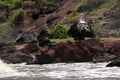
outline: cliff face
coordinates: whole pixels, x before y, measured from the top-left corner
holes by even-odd
[[[14,25],[14,29],[13,27],[11,28],[10,27],[8,28],[7,27],[6,31],[0,34],[2,40],[0,40],[2,42],[3,39],[6,40],[12,39],[13,41],[16,37],[17,39],[18,34],[21,34],[23,38],[24,37],[26,41],[30,41],[39,34],[40,31],[41,33],[41,30],[46,29],[52,25],[60,23],[66,23],[65,21],[69,18],[69,14],[73,12],[78,4],[83,0],[79,0],[73,1],[75,0],[68,0],[70,1],[63,0],[56,2],[53,4],[46,4],[50,2],[49,1],[45,4],[37,0],[33,1],[26,1],[26,3],[24,2],[25,3],[19,6],[17,6],[13,8],[9,8],[6,10],[1,10],[2,13],[0,13],[1,17],[0,18],[1,25],[4,21],[4,23],[9,24],[10,23],[6,23],[10,21],[9,18],[12,14],[14,11],[16,14],[17,9],[18,11],[21,7],[25,14],[25,18],[24,16],[23,19],[19,18],[20,20],[17,19],[18,21],[19,22]],[[1,33],[3,29],[1,27],[4,27],[2,26],[0,27],[1,29]],[[68,22],[69,24],[71,23],[69,22]],[[10,25],[6,26],[8,27]],[[15,37],[12,36],[14,35]],[[19,23],[20,21],[20,25]],[[10,29],[9,31],[9,28],[10,28]],[[10,35],[9,33],[10,32]]]
[[[38,0],[30,0],[22,2],[22,4],[17,5],[11,8],[1,9],[0,12],[0,42],[8,41],[10,40],[14,41],[16,38],[20,37],[25,38],[25,41],[29,42],[35,38],[42,30],[46,29],[52,25],[57,24],[65,24],[69,26],[75,22],[73,21],[79,20],[81,12],[77,12],[77,9],[81,2],[82,3],[87,1],[85,0],[68,0],[70,1],[62,0],[58,0],[54,2],[53,2],[49,0],[47,2],[43,2]],[[100,11],[99,14],[86,14],[86,12],[82,12],[86,17],[87,21],[91,21],[92,20],[93,24],[92,22],[93,29],[97,34],[100,37],[119,37],[119,31],[120,27],[119,26],[120,16],[119,11],[120,13],[120,3],[115,3],[117,4],[110,5],[110,7],[103,11]],[[94,10],[99,10],[99,8],[98,8]],[[92,12],[87,12],[90,13]],[[51,2],[53,3],[50,3]],[[18,15],[15,15],[16,14]],[[18,17],[15,17],[16,16]]]

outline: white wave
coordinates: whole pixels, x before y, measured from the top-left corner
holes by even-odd
[[[0,73],[6,73],[17,72],[9,66],[9,65],[5,63],[1,60],[0,61]]]

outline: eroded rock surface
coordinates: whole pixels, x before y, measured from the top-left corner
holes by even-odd
[[[0,58],[8,63],[20,63],[25,62],[29,64],[45,64],[49,63],[64,62],[104,62],[113,61],[112,64],[112,66],[117,66],[115,65],[120,63],[119,62],[120,44],[119,46],[120,41],[118,40],[112,41],[108,40],[106,41],[102,41],[98,39],[93,39],[82,41],[68,41],[56,43],[54,43],[46,39],[39,39],[41,40],[27,43],[16,44],[18,43],[12,45],[3,43],[3,45],[1,42],[0,49]]]

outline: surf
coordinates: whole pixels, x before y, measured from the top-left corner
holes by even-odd
[[[17,72],[7,64],[2,61],[1,59],[0,61],[0,73],[6,73]]]

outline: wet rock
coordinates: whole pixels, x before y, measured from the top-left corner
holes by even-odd
[[[115,66],[120,67],[120,59],[116,59],[118,60],[113,60],[113,61],[106,65],[106,67],[114,67]]]
[[[47,54],[43,54],[39,55],[35,55],[36,59],[35,64],[44,64],[53,63],[54,62],[54,58],[51,56]]]

